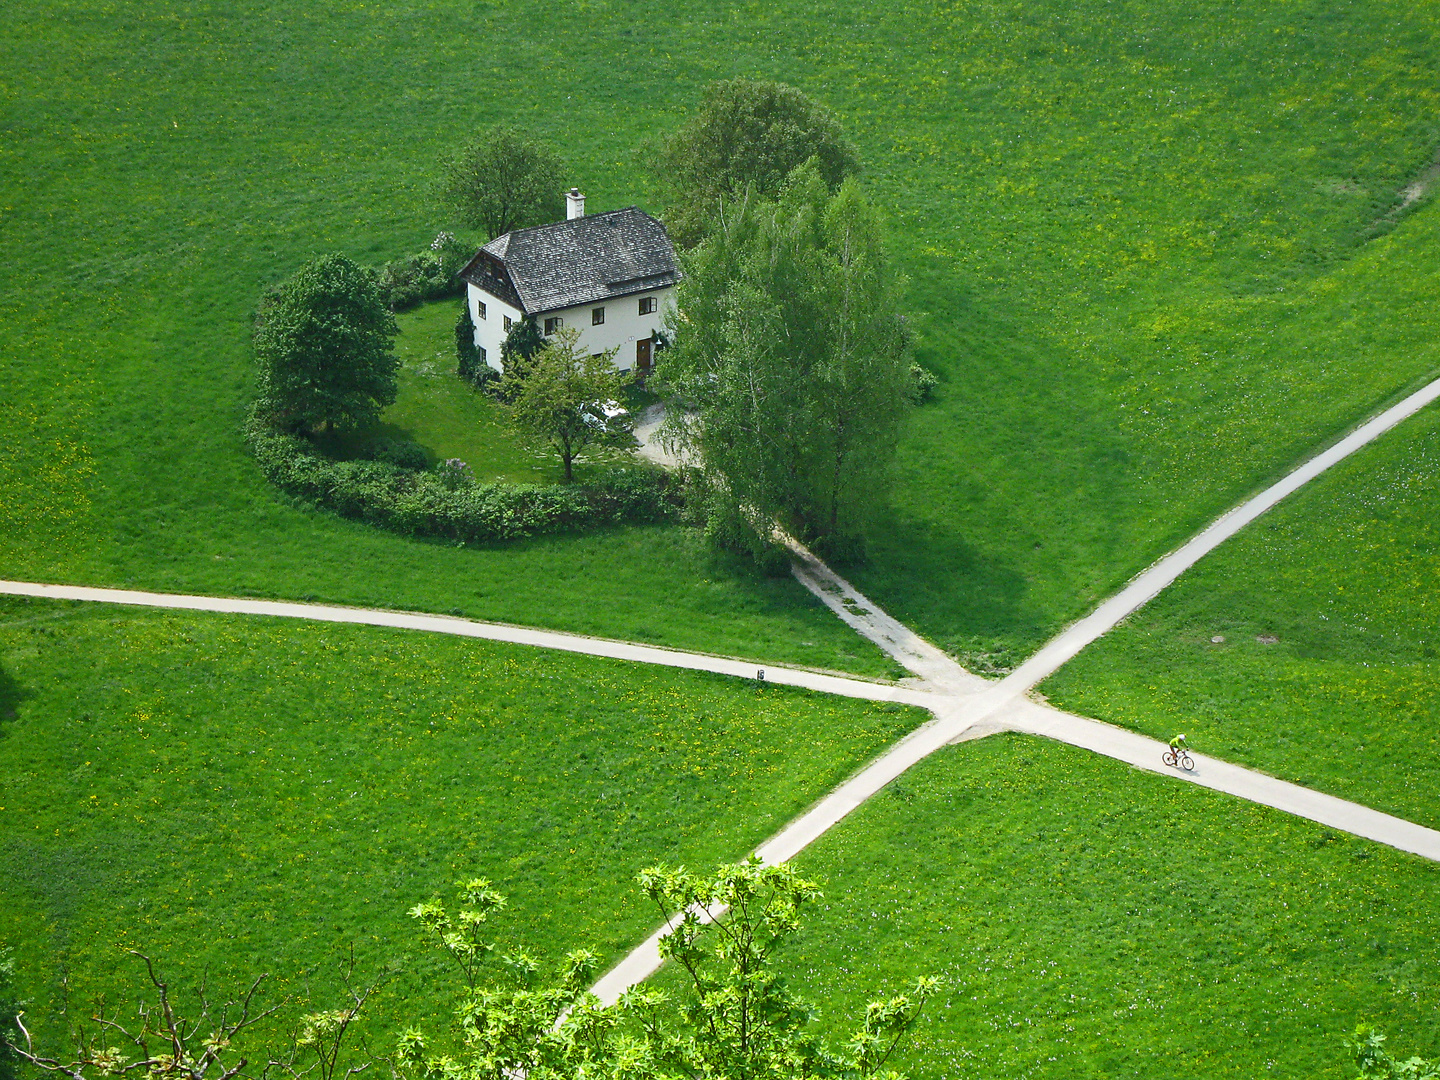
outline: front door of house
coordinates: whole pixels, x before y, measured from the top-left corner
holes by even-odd
[[[652,352],[652,342],[650,338],[638,340],[636,344],[636,372],[642,378],[649,374],[651,368]]]

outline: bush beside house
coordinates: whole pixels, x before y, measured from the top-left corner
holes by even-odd
[[[460,296],[464,290],[464,283],[456,276],[471,254],[469,248],[451,233],[442,232],[434,240],[429,249],[385,263],[376,270],[378,283],[391,312],[403,311],[422,302]]]

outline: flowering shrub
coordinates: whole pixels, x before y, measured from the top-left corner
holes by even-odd
[[[463,286],[442,257],[429,250],[386,263],[378,271],[378,279],[391,311],[400,311],[424,301],[460,295]]]
[[[492,542],[622,523],[653,523],[671,518],[680,500],[662,470],[647,468],[616,468],[585,486],[551,486],[474,482],[466,464],[452,458],[432,472],[421,472],[378,461],[335,461],[316,456],[303,439],[275,432],[260,422],[251,422],[246,437],[266,477],[284,491],[344,516],[410,535],[440,537],[466,542]]]
[[[386,263],[376,271],[391,311],[400,311],[424,301],[461,295],[464,285],[456,276],[471,254],[471,250],[450,232],[440,232],[427,250]]]
[[[475,483],[473,472],[466,462],[457,458],[450,458],[436,466],[436,474],[447,490],[454,491],[471,486]]]

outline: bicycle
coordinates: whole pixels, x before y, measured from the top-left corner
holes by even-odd
[[[1162,755],[1162,762],[1167,766],[1180,768],[1186,771],[1194,771],[1194,760],[1185,749],[1168,748]]]

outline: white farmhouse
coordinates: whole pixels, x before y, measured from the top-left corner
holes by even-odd
[[[482,361],[501,371],[501,345],[512,325],[524,317],[534,318],[547,337],[563,326],[579,331],[581,347],[593,354],[616,349],[614,361],[619,370],[645,376],[652,366],[654,344],[680,276],[672,245],[662,223],[635,207],[585,216],[583,195],[575,188],[567,194],[567,221],[513,231],[488,242],[459,273],[467,288],[467,300]]]

